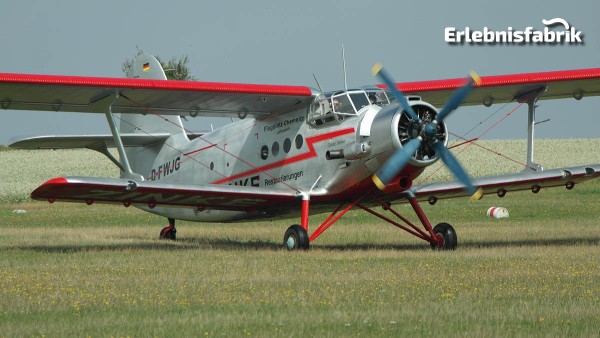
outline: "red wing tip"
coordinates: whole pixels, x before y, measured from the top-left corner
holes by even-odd
[[[49,180],[43,184],[42,185],[42,186],[46,185],[57,184],[67,184],[68,182],[68,180],[66,178],[62,177],[57,177],[59,178],[54,178],[50,180]]]
[[[38,187],[32,192],[31,191],[30,197],[35,200],[43,200],[48,198],[48,192],[58,185],[64,185],[68,184],[68,180],[62,176],[58,178],[54,178],[44,183]]]

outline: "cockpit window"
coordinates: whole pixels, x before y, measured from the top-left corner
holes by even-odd
[[[333,108],[331,99],[323,95],[318,95],[314,100],[309,107],[308,116],[308,122],[313,125],[317,126],[322,125],[325,123],[336,121],[336,114],[333,113]]]
[[[334,113],[338,114],[347,115],[357,115],[353,105],[350,100],[350,97],[345,93],[341,93],[343,94],[334,95],[331,99]]]
[[[351,118],[359,114],[363,108],[373,105],[388,105],[390,101],[384,90],[375,88],[366,90],[351,90],[322,94],[317,96],[309,108],[308,122],[313,125],[317,126],[325,123],[336,122],[338,123],[347,118]]]
[[[370,105],[370,103],[367,96],[365,92],[360,92],[356,93],[351,93],[349,94],[356,110],[359,111],[364,107]]]
[[[367,90],[366,92],[369,98],[370,103],[375,105],[382,106],[390,104],[391,102],[390,98],[394,99],[393,98],[391,94],[379,89],[375,90]]]

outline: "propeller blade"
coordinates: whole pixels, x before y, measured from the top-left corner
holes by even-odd
[[[436,142],[434,145],[436,153],[437,153],[448,168],[459,181],[465,185],[465,189],[471,194],[471,200],[476,201],[480,199],[483,195],[483,189],[474,187],[471,180],[467,174],[459,163],[449,150],[446,148],[442,142]]]
[[[454,95],[450,99],[437,115],[435,119],[439,122],[441,122],[464,101],[465,98],[470,92],[474,83],[479,85],[481,81],[479,76],[475,72],[471,72],[469,81],[462,87],[455,91]]]
[[[402,148],[397,150],[377,172],[372,177],[373,181],[380,190],[384,190],[386,185],[403,169],[420,146],[422,141],[421,137],[418,137],[409,141],[408,143],[404,144]]]
[[[398,90],[395,84],[389,75],[383,70],[383,66],[381,64],[377,64],[372,67],[372,71],[373,75],[377,77],[380,81],[386,85],[407,113],[414,121],[419,122],[420,120],[418,116],[414,111],[406,98],[400,90]]]

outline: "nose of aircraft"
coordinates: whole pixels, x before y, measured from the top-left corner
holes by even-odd
[[[373,181],[379,189],[383,190],[392,179],[399,174],[408,163],[413,154],[425,143],[432,147],[445,164],[458,180],[464,184],[466,190],[472,195],[471,200],[479,200],[483,194],[482,189],[478,189],[473,186],[472,181],[466,172],[445,145],[444,143],[439,141],[435,136],[438,130],[438,126],[455,110],[470,92],[473,86],[480,83],[480,78],[476,73],[472,72],[465,85],[457,90],[443,108],[436,115],[434,119],[430,121],[423,121],[415,112],[403,93],[399,90],[392,79],[383,68],[382,64],[377,64],[372,69],[373,74],[384,84],[388,87],[410,119],[419,126],[418,132],[408,133],[410,140],[393,154],[389,158],[384,164],[372,177]]]

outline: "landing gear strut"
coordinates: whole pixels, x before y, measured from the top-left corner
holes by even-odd
[[[176,240],[176,238],[175,219],[171,218],[168,218],[169,226],[162,229],[160,233],[160,239],[169,240]]]
[[[284,238],[284,246],[289,250],[303,249],[305,250],[309,248],[309,244],[318,237],[328,228],[339,219],[348,211],[355,206],[403,230],[408,233],[429,243],[432,249],[437,250],[455,250],[457,246],[457,236],[453,227],[447,223],[440,223],[433,227],[430,223],[412,191],[406,191],[408,201],[424,228],[420,228],[391,208],[390,203],[383,201],[379,198],[371,193],[361,196],[342,209],[345,203],[340,204],[314,232],[309,237],[307,233],[308,227],[308,212],[309,198],[304,198],[302,208],[302,225],[296,224],[287,229]],[[389,218],[365,205],[360,203],[362,199],[367,196],[377,202],[382,206],[383,210],[388,211],[405,224],[402,224]]]
[[[307,231],[308,231],[309,205],[310,197],[308,194],[302,194],[301,220],[301,224],[295,224],[289,227],[285,233],[283,241],[284,247],[291,251],[300,249],[303,250],[308,250],[310,241]]]

